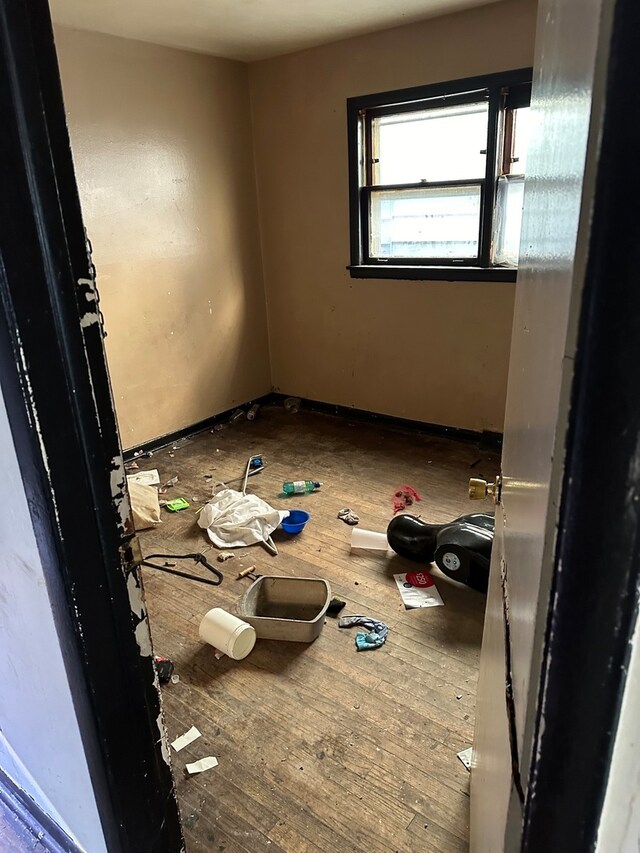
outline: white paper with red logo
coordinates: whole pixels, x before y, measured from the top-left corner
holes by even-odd
[[[405,574],[394,574],[394,578],[399,590],[406,609],[422,608],[445,605],[435,585],[431,575],[427,570],[410,572]]]

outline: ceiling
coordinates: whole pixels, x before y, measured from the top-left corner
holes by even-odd
[[[170,46],[195,50],[219,56],[248,61],[270,57],[353,36],[384,29],[467,8],[483,5],[496,0],[50,0],[53,17],[57,24]]]

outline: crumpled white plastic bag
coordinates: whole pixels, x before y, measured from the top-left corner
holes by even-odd
[[[230,489],[223,489],[206,504],[198,516],[198,525],[206,530],[210,539],[217,547],[224,548],[242,547],[253,544],[267,542],[271,534],[289,514],[288,510],[276,510],[260,498],[251,494],[244,495],[240,492]]]

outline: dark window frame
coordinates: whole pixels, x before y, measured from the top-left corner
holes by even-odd
[[[500,122],[509,110],[529,105],[533,68],[520,69],[362,96],[347,99],[347,114],[351,257],[348,269],[352,278],[373,278],[431,280],[479,280],[512,282],[516,280],[517,268],[510,266],[491,265],[490,260],[496,190],[500,164],[504,155],[500,144],[503,138]],[[486,171],[483,178],[475,180],[438,182],[445,186],[460,184],[481,185],[479,252],[475,262],[458,259],[436,259],[394,258],[389,260],[369,257],[369,209],[371,193],[381,190],[372,181],[371,158],[366,154],[372,150],[371,123],[376,116],[418,110],[428,104],[432,106],[477,102],[479,98],[487,98],[489,107],[488,112]],[[403,189],[419,188],[425,184],[402,184]],[[437,183],[428,183],[428,187],[436,187]]]

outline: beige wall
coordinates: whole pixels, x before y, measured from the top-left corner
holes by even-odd
[[[474,429],[502,429],[514,295],[513,284],[351,280],[344,266],[349,262],[348,187],[345,101],[347,97],[525,66],[532,63],[536,8],[534,0],[510,1],[252,64],[249,66],[264,267],[267,296],[273,385],[282,392],[429,422]]]
[[[346,97],[521,66],[532,63],[536,0],[511,0],[481,8],[249,65],[92,33],[57,29],[57,45],[84,218],[92,241],[107,332],[107,351],[123,444],[127,448],[196,422],[271,390],[430,422],[475,429],[501,429],[503,420],[514,291],[509,284],[351,280],[345,268],[349,260],[346,125]],[[254,152],[258,176],[260,233],[255,193]],[[249,102],[251,88],[253,142]]]
[[[128,447],[194,423],[271,390],[264,289],[261,265],[246,64],[91,33],[57,29],[57,45],[83,214],[93,246],[107,333],[107,351],[123,445]]]

